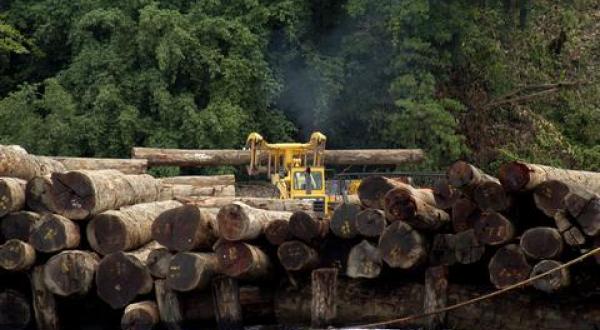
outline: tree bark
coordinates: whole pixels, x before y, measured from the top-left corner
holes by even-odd
[[[191,185],[177,184],[161,184],[160,189],[160,194],[158,199],[163,200],[176,199],[184,202],[193,198],[205,196],[224,197],[235,197],[235,185],[225,185],[207,186],[209,187]]]
[[[455,255],[456,261],[461,264],[473,264],[481,260],[485,252],[485,247],[477,238],[474,229],[470,229],[465,231],[458,233],[454,235]]]
[[[502,184],[508,191],[522,191],[534,189],[543,182],[551,180],[559,180],[566,184],[573,184],[582,186],[592,191],[596,191],[600,192],[600,173],[583,171],[569,170],[534,164],[530,164],[517,161],[504,164],[500,168],[499,173],[499,177]]]
[[[232,330],[243,329],[242,307],[240,301],[240,292],[237,280],[224,276],[220,276],[212,280],[212,287],[214,312],[218,328],[222,330]]]
[[[312,215],[313,211],[313,204],[312,202],[299,199],[284,199],[272,198],[250,197],[198,197],[182,200],[187,204],[191,204],[199,207],[216,208],[220,208],[235,202],[240,202],[255,208],[276,211],[286,211],[291,212],[302,211]]]
[[[271,263],[268,256],[258,247],[242,242],[232,242],[222,241],[214,249],[219,261],[219,268],[223,274],[234,278],[245,279],[257,279],[265,277],[270,273],[271,267]]]
[[[510,195],[508,195],[499,181],[495,180],[496,181],[487,181],[477,185],[473,191],[473,198],[481,210],[501,211],[509,209],[513,203]]]
[[[182,206],[182,204],[176,201],[162,201],[158,202],[144,203],[122,208],[119,210],[109,210],[94,216],[91,221],[87,224],[86,231],[88,241],[93,250],[102,255],[108,254],[120,251],[125,251],[138,248],[152,240],[152,225],[155,219],[163,212]]]
[[[290,222],[282,219],[278,219],[269,223],[265,229],[265,236],[268,241],[272,244],[277,246],[293,238],[289,230],[289,226]]]
[[[501,214],[494,211],[490,211],[482,213],[478,220],[475,221],[474,228],[477,239],[481,242],[485,244],[494,246],[503,244],[511,240],[515,234],[515,228],[511,221]]]
[[[600,234],[600,197],[591,199],[579,214],[576,218],[577,223],[579,224],[583,232],[587,235],[592,237],[596,236]]]
[[[174,149],[141,148],[137,147],[132,149],[132,157],[138,159],[148,159],[149,166],[169,166],[188,167],[211,166],[238,165],[245,165],[250,163],[250,150],[196,150]],[[424,159],[424,152],[420,149],[372,149],[370,150],[325,150],[324,157],[325,163],[331,165],[397,165],[407,163],[418,162]],[[263,161],[266,163],[266,154]]]
[[[554,259],[559,257],[563,250],[563,240],[559,231],[550,227],[535,227],[527,230],[521,235],[520,244],[520,248],[528,257],[539,260],[544,259]]]
[[[410,269],[424,262],[427,258],[426,242],[422,235],[420,234],[409,225],[403,222],[397,221],[388,226],[383,233],[380,238],[378,247],[382,255],[382,259],[392,268]]]
[[[334,211],[331,218],[330,225],[330,229],[333,234],[341,238],[348,239],[353,238],[357,236],[358,232],[356,228],[356,220],[357,216],[361,210],[360,206],[353,204],[345,203],[339,205]]]
[[[386,227],[387,223],[385,216],[385,212],[380,210],[374,209],[365,209],[357,214],[356,219],[356,229],[359,234],[365,237],[377,238],[381,236]]]
[[[44,267],[44,282],[49,291],[59,296],[85,295],[89,292],[93,284],[93,280],[100,260],[96,254],[85,251],[72,250],[68,251],[64,251],[50,258]]]
[[[161,248],[160,243],[152,242],[137,250],[129,252],[118,252],[107,255],[100,262],[96,274],[96,283],[98,296],[107,303],[114,309],[123,308],[134,300],[136,296],[146,294],[152,290],[153,282],[150,272],[146,266],[150,252],[153,250]]]
[[[336,308],[337,302],[336,298],[337,294],[337,280],[338,270],[335,268],[321,268],[313,271],[311,275],[311,290],[312,294],[311,305],[311,326],[314,328],[323,328],[330,324],[337,317],[337,310]]]
[[[146,264],[151,274],[155,278],[162,279],[166,279],[171,261],[174,256],[165,246],[161,248],[153,249],[150,253],[147,260]]]
[[[106,170],[108,169],[117,170],[125,174],[145,174],[147,167],[147,160],[141,159],[123,159],[101,158],[64,157],[52,156],[52,159],[61,163],[67,171],[74,170]]]
[[[444,210],[450,210],[453,206],[461,196],[460,191],[452,186],[446,178],[442,180],[438,180],[434,186],[433,191],[434,196],[437,207]]]
[[[40,176],[56,172],[64,172],[66,169],[62,164],[47,157],[35,156],[22,151],[19,151],[13,148],[5,146],[0,146],[0,176],[7,177],[14,177],[26,180],[29,180],[36,176]]]
[[[72,249],[78,247],[80,243],[80,230],[78,225],[74,222],[60,215],[47,213],[43,215],[39,221],[35,223],[30,235],[29,241],[32,246],[38,251],[46,253],[50,253],[68,249]]]
[[[454,234],[438,234],[434,236],[433,241],[429,255],[429,260],[431,265],[438,266],[449,266],[453,265],[457,262],[456,253],[456,239]]]
[[[533,282],[534,287],[539,290],[548,293],[554,293],[570,285],[570,273],[567,267],[565,268],[551,273]],[[558,267],[562,266],[562,263],[554,260],[542,260],[535,265],[531,273],[531,277],[533,277],[542,274]]]
[[[433,194],[424,193],[411,187],[412,191],[404,188],[395,188],[391,190],[385,195],[384,204],[386,218],[391,221],[404,221],[417,229],[426,230],[437,230],[445,223],[450,221],[450,216],[446,212],[431,205],[419,196],[425,196],[432,199],[429,201],[433,203]],[[414,192],[420,192],[418,195]]]
[[[296,211],[290,216],[288,229],[291,235],[305,242],[309,243],[317,241],[326,236],[329,231],[329,226],[330,224],[328,220],[317,220],[307,213],[302,211]]]
[[[217,216],[218,230],[221,237],[230,241],[249,240],[254,239],[263,234],[265,229],[270,222],[281,219],[289,221],[292,213],[288,212],[263,210],[251,207],[239,202],[235,202],[220,209]]]
[[[163,323],[168,330],[182,330],[181,322],[183,321],[182,311],[176,293],[171,290],[166,284],[166,280],[156,280],[155,285],[155,294],[156,298],[161,322]]]
[[[480,211],[476,204],[469,199],[465,197],[458,200],[452,207],[452,222],[453,228],[456,233],[471,229],[474,227],[474,224],[480,216]]]
[[[11,178],[8,177],[4,178],[0,178],[0,217],[2,217],[9,213],[18,211],[24,208],[26,199],[25,198],[25,190],[27,182],[24,180],[16,178]]]
[[[423,309],[424,313],[430,313],[445,307],[447,302],[448,276],[448,269],[444,266],[435,266],[427,269],[425,273],[424,304]],[[431,316],[426,319],[426,329],[431,330],[435,330],[442,329],[446,323],[446,313],[442,312]]]
[[[32,267],[36,259],[35,249],[28,243],[15,239],[10,239],[2,245],[0,245],[0,267],[9,271],[24,271]]]
[[[205,249],[209,249],[216,240],[218,235],[217,216],[219,210],[215,209],[199,208],[193,205],[186,205],[175,208],[163,212],[156,218],[151,227],[153,239],[173,251],[190,251],[198,248]]]
[[[5,240],[16,239],[24,241],[28,241],[31,233],[35,225],[40,219],[40,215],[36,213],[28,211],[21,211],[12,213],[1,219],[0,224],[0,236],[4,238]]]
[[[95,171],[80,170],[63,173],[52,173],[52,197],[58,213],[71,219],[83,219],[100,213],[104,211],[118,209],[123,206],[151,202],[159,199],[160,187],[159,181],[147,174],[135,175],[127,175],[115,170],[101,170]]]
[[[497,182],[499,180],[485,173],[480,169],[464,161],[460,160],[453,163],[448,169],[446,174],[449,182],[451,185],[464,191],[469,195],[475,187],[485,182]]]
[[[37,329],[52,330],[60,330],[59,319],[57,311],[55,297],[46,286],[44,282],[44,266],[35,266],[30,275],[31,288],[32,292],[32,302],[36,323]]]
[[[375,175],[373,176],[368,176],[362,180],[358,188],[358,196],[362,205],[367,208],[384,209],[384,198],[387,192],[392,189],[398,187],[402,187],[406,185],[406,178],[388,178],[381,176]]]
[[[152,330],[160,321],[158,307],[156,302],[147,300],[131,304],[125,308],[121,321],[121,330]]]
[[[235,185],[235,176],[231,174],[226,175],[217,175],[195,176],[184,176],[166,177],[160,179],[162,184],[177,184],[190,185],[202,187],[208,187],[220,185]]]
[[[26,188],[26,202],[28,207],[32,210],[40,213],[49,212],[56,213],[57,207],[54,203],[54,200],[52,196],[52,185],[51,174],[41,176],[37,176],[28,181]]]
[[[9,289],[4,291],[0,292],[0,329],[25,329],[29,324],[31,320],[30,304],[22,293],[14,290]]]
[[[218,259],[214,253],[205,253],[179,252],[171,260],[168,270],[166,283],[168,287],[176,291],[186,291],[201,290],[208,287],[212,278],[219,270]]]
[[[348,262],[346,270],[346,275],[351,278],[369,278],[367,279],[377,278],[381,272],[383,265],[381,254],[377,247],[374,246],[364,239],[362,242],[354,246],[351,250],[348,258]]]
[[[292,241],[285,242],[278,247],[277,254],[280,262],[284,269],[288,271],[304,271],[316,268],[319,264],[319,257],[318,252],[301,241],[294,240]]]
[[[488,265],[490,276],[490,280],[496,288],[501,289],[510,285],[526,280],[530,275],[532,268],[527,261],[525,255],[518,245],[514,244],[509,244],[499,249],[491,259]]]

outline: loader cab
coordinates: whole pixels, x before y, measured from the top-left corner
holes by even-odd
[[[314,211],[325,214],[327,210],[327,196],[325,188],[325,171],[324,167],[292,167],[290,175],[290,197],[294,199],[304,199],[313,201]]]

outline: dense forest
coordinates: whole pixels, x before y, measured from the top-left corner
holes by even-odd
[[[312,130],[322,130],[328,137],[328,146],[338,148],[424,148],[429,159],[418,168],[436,170],[459,158],[465,158],[484,168],[494,169],[499,162],[514,158],[573,168],[600,170],[600,12],[598,0],[542,1],[520,0],[383,0],[196,0],[4,0],[0,2],[0,144],[19,144],[37,154],[128,157],[131,146],[191,148],[241,148],[248,133],[256,130],[272,141],[304,140]]]

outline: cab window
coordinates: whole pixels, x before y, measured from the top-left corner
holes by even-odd
[[[305,190],[308,188],[306,182],[307,176],[305,172],[295,172],[294,177],[294,190]],[[322,190],[322,173],[318,172],[311,172],[308,177],[311,183],[310,186],[311,190]]]

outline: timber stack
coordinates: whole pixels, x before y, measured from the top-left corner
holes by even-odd
[[[462,160],[450,165],[445,179],[430,187],[411,186],[405,178],[375,176],[364,178],[358,190],[358,198],[338,205],[327,218],[317,215],[308,201],[235,196],[233,175],[156,178],[144,172],[149,164],[141,160],[121,160],[35,156],[13,146],[0,149],[0,328],[49,330],[79,328],[89,325],[104,329],[185,329],[191,327],[237,329],[254,324],[283,324],[325,328],[329,326],[356,326],[427,313],[406,323],[382,323],[378,327],[473,328],[532,329],[596,329],[600,325],[599,286],[600,257],[587,259],[534,280],[523,288],[464,307],[441,313],[430,313],[548,272],[600,246],[600,173],[567,170],[519,162],[503,164],[497,178]],[[234,164],[246,155],[232,152],[227,161]],[[330,153],[331,159],[344,159],[345,153]],[[196,162],[190,155],[185,162]]]

